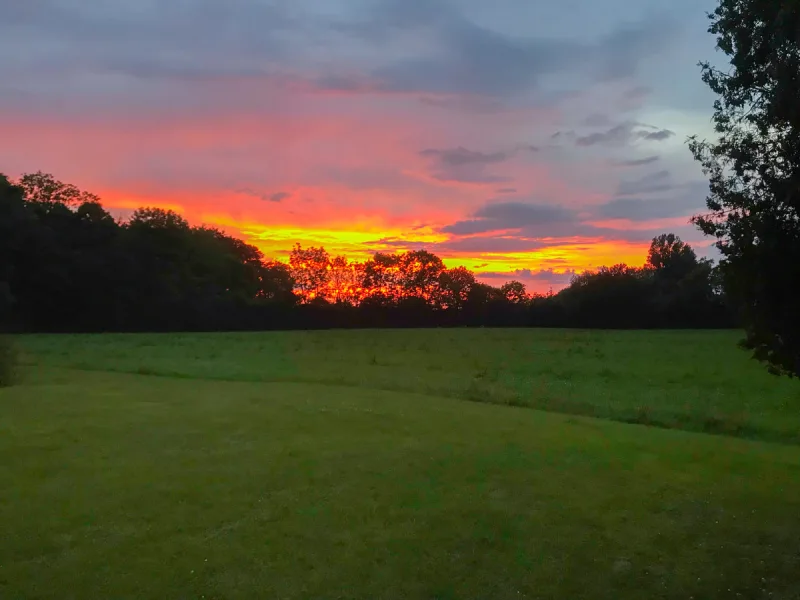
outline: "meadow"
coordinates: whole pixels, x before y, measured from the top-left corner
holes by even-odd
[[[444,330],[51,336],[21,336],[22,384],[0,390],[0,597],[5,598],[632,598],[800,598],[800,383],[770,376],[737,347],[738,332],[652,331]]]

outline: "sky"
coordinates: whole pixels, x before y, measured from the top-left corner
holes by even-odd
[[[688,221],[704,207],[707,183],[685,144],[689,134],[710,137],[713,96],[700,79],[699,60],[719,60],[705,14],[715,6],[713,0],[224,0],[0,0],[0,171],[10,176],[41,170],[100,195],[111,212],[123,217],[139,205],[176,209],[193,224],[213,224],[259,247],[268,258],[285,259],[295,242],[361,260],[378,251],[426,249],[440,255],[448,266],[465,265],[491,284],[518,278],[535,291],[563,288],[575,272],[621,262],[641,266],[652,236],[674,231],[706,256],[711,244]]]

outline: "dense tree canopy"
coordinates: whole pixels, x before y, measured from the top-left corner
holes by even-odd
[[[352,262],[343,256],[331,256],[323,247],[293,247],[287,263],[266,259],[259,249],[210,226],[193,226],[174,211],[141,207],[127,221],[117,221],[102,207],[99,198],[41,173],[24,176],[17,186],[0,176],[0,322],[10,328],[35,331],[72,331],[307,328],[318,327],[497,325],[501,326],[670,327],[730,325],[730,321],[709,263],[697,260],[693,250],[672,234],[654,239],[647,266],[639,269],[621,265],[581,274],[561,293],[544,297],[529,294],[521,281],[511,281],[498,288],[479,282],[474,273],[463,267],[448,268],[440,257],[423,250],[390,254],[376,253],[365,262]]]
[[[707,200],[708,214],[696,216],[695,222],[704,232],[717,238],[722,256],[721,271],[726,292],[739,309],[747,332],[746,345],[754,350],[756,357],[767,362],[773,372],[800,375],[800,319],[796,291],[800,276],[800,104],[800,3],[757,0],[722,0],[711,15],[709,32],[717,37],[717,47],[730,61],[730,70],[721,71],[706,62],[701,65],[703,79],[717,96],[713,120],[717,137],[709,142],[694,138],[691,143],[691,150],[710,178],[710,194]]]

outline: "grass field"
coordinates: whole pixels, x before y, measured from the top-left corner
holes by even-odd
[[[800,589],[800,383],[770,377],[735,347],[736,332],[595,332],[472,330],[433,330],[105,336],[31,336],[21,338],[24,384],[0,391],[0,598],[696,598],[797,599]],[[655,423],[670,430],[627,423]]]

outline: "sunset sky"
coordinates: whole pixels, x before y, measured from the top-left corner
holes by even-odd
[[[267,256],[284,259],[295,241],[361,260],[373,252],[425,248],[442,256],[449,267],[464,264],[492,284],[519,278],[536,291],[563,287],[574,271],[619,262],[642,265],[650,239],[659,232],[676,232],[707,256],[710,244],[687,221],[703,207],[706,185],[684,142],[691,133],[709,137],[713,97],[700,80],[698,60],[718,59],[705,15],[716,4],[711,0],[143,0],[0,0],[0,171],[13,177],[40,169],[102,196],[112,213],[123,216],[140,205],[174,208],[194,224],[211,223],[260,247]]]

